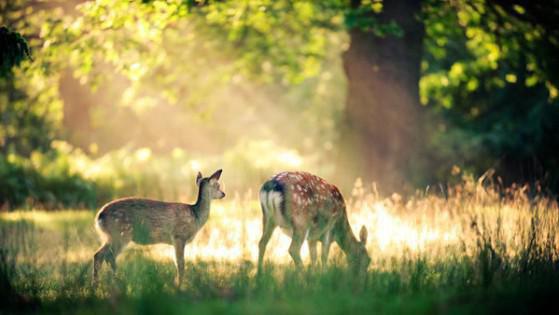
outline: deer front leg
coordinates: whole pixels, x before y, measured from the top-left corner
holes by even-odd
[[[329,251],[332,242],[331,241],[331,232],[326,232],[323,237],[322,239],[321,258],[322,268],[326,267],[328,259]]]
[[[174,246],[175,248],[175,258],[176,262],[177,274],[175,280],[175,284],[178,288],[182,282],[184,273],[184,256],[185,240],[176,237]]]
[[[317,260],[317,242],[316,240],[310,241],[312,240],[307,240],[309,251],[311,261],[311,265],[314,267],[316,266]]]
[[[303,265],[300,255],[300,251],[303,243],[304,241],[304,237],[305,233],[303,229],[300,229],[294,228],[292,239],[289,249],[289,253],[294,261],[296,266],[298,267],[302,267]]]

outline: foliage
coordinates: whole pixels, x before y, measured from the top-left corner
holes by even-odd
[[[546,186],[555,189],[559,186],[558,178],[557,155],[549,150],[559,145],[556,138],[559,119],[557,88],[559,82],[554,76],[554,58],[549,56],[549,51],[559,48],[558,44],[542,25],[525,21],[521,15],[528,15],[520,5],[515,5],[516,15],[508,13],[500,6],[489,1],[471,2],[464,1],[448,5],[426,5],[424,15],[427,35],[425,45],[427,53],[422,64],[423,75],[420,82],[422,104],[433,106],[439,119],[433,118],[432,129],[435,135],[432,139],[434,148],[439,154],[436,163],[446,164],[445,168],[450,169],[454,163],[478,174],[493,166],[510,181],[542,180]]]
[[[282,75],[276,73],[267,77],[264,71],[258,84],[249,79],[248,67],[255,64],[250,60],[250,50],[257,50],[265,39],[255,39],[254,43],[239,51],[228,46],[229,40],[217,37],[216,22],[208,23],[205,18],[212,20],[212,12],[188,13],[181,2],[127,2],[97,1],[79,5],[79,15],[72,17],[57,12],[45,20],[40,10],[28,18],[30,33],[40,33],[35,49],[37,55],[34,63],[25,67],[16,80],[23,80],[30,75],[44,82],[43,86],[22,86],[24,93],[40,93],[44,98],[30,103],[39,108],[49,106],[52,119],[46,119],[52,132],[40,132],[49,135],[48,140],[64,138],[83,148],[97,144],[100,151],[118,148],[129,143],[141,148],[150,142],[151,149],[160,150],[152,142],[172,142],[161,149],[168,152],[176,147],[184,147],[190,140],[170,134],[162,127],[181,128],[191,123],[212,134],[240,128],[228,117],[219,118],[220,112],[238,112],[238,122],[249,118],[252,111],[265,112],[271,107],[300,112],[297,125],[311,125],[308,137],[316,147],[335,138],[335,122],[343,104],[344,91],[335,87],[343,83],[335,50],[326,50],[325,33],[317,38],[320,55],[308,57],[310,61],[284,61],[290,64],[310,64],[321,58],[328,62],[318,76],[316,68],[303,71],[307,80],[296,87],[261,83]],[[63,75],[73,77],[87,88],[80,92],[83,97],[59,106],[63,92],[46,90],[62,86]],[[142,126],[160,125],[160,120],[152,121],[162,111],[171,116],[160,129],[143,131],[141,137],[120,130],[123,121],[135,121]],[[69,125],[61,120],[73,120],[69,110],[86,113],[85,130],[67,129]],[[74,141],[73,135],[88,131],[85,141]],[[340,45],[340,33],[328,34],[334,41],[331,45]],[[281,68],[291,73],[286,76],[300,75],[300,71],[286,66]],[[17,153],[27,155],[28,150],[14,149]],[[299,49],[301,41],[297,41],[290,49]],[[89,108],[85,105],[87,98],[94,98]],[[65,74],[65,68],[71,66],[71,75]],[[146,138],[145,134],[155,135],[155,139]],[[208,127],[210,118],[216,126]],[[264,54],[254,52],[258,59]],[[88,88],[98,91],[91,95]],[[239,52],[247,56],[238,57]],[[274,66],[270,71],[280,69]]]
[[[50,143],[56,136],[62,117],[62,104],[58,94],[58,84],[59,73],[50,73],[41,50],[42,45],[48,46],[48,39],[40,38],[30,35],[40,33],[40,28],[49,21],[48,15],[54,18],[57,13],[43,11],[35,12],[28,1],[18,0],[0,3],[0,25],[6,25],[11,29],[17,29],[19,33],[10,32],[7,39],[17,46],[3,46],[2,54],[7,52],[13,59],[19,67],[11,67],[7,76],[0,76],[0,115],[1,119],[0,136],[0,148],[2,154],[15,153],[28,157],[33,150],[44,151],[50,147]],[[29,52],[37,50],[37,58],[31,62]],[[24,38],[33,37],[28,41]],[[21,54],[16,58],[17,51]]]
[[[8,77],[13,67],[19,65],[22,61],[31,56],[27,41],[18,33],[10,30],[3,25],[0,29],[0,46],[3,48],[0,51],[0,77]]]
[[[24,207],[34,209],[58,209],[72,207],[96,208],[116,197],[137,196],[168,200],[192,201],[197,195],[194,179],[198,170],[207,173],[220,168],[225,170],[224,183],[227,190],[232,193],[249,189],[257,191],[261,183],[272,174],[281,170],[299,167],[322,172],[332,172],[327,165],[318,168],[317,156],[309,155],[303,156],[297,151],[282,147],[270,141],[260,141],[242,142],[220,155],[200,157],[178,148],[167,154],[157,154],[147,147],[137,149],[126,147],[93,158],[80,149],[76,148],[65,142],[55,141],[47,152],[34,151],[29,159],[15,154],[10,154],[0,159],[0,205],[6,209]],[[259,156],[258,160],[254,161],[254,156]]]
[[[34,151],[43,151],[48,150],[51,141],[56,138],[56,132],[61,120],[62,103],[57,98],[58,91],[55,84],[47,85],[56,81],[55,77],[47,79],[39,75],[30,75],[24,80],[0,79],[0,116],[2,120],[0,131],[0,146],[2,154],[13,152],[27,157]],[[16,68],[14,76],[26,76],[30,74]]]
[[[96,195],[101,189],[96,189],[95,185],[76,174],[71,173],[68,163],[68,157],[64,157],[55,151],[43,154],[37,152],[29,159],[18,157],[10,154],[7,158],[1,157],[0,162],[0,201],[5,209],[26,205],[28,207],[42,207],[50,209],[61,207],[94,207],[97,201]]]
[[[90,1],[79,5],[72,15],[60,9],[36,7],[31,1],[17,0],[3,3],[0,23],[20,32],[34,52],[34,62],[23,61],[10,79],[0,79],[0,147],[5,161],[11,153],[26,158],[51,151],[55,140],[65,140],[80,148],[93,160],[114,150],[114,156],[148,147],[153,153],[170,155],[175,148],[211,158],[214,152],[234,150],[248,142],[261,141],[255,135],[310,156],[317,155],[315,168],[332,163],[344,110],[345,80],[340,58],[348,44],[347,31],[356,27],[379,36],[402,36],[401,30],[394,22],[380,23],[376,16],[383,8],[381,1],[363,1],[356,7],[345,1],[127,1]],[[430,182],[448,181],[451,168],[455,166],[479,175],[492,166],[512,181],[541,180],[549,187],[559,187],[555,136],[558,126],[556,62],[556,31],[533,5],[508,5],[495,1],[424,1],[422,16],[426,33],[420,85],[422,103],[426,105],[430,166],[421,174],[414,174],[413,178],[429,178]],[[85,88],[72,100],[65,99],[61,88],[66,75]],[[68,125],[73,118],[70,109],[84,114],[84,124]],[[210,149],[197,151],[200,143],[213,145]],[[256,157],[246,157],[245,162],[253,161]]]

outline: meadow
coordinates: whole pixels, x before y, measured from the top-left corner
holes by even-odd
[[[559,57],[559,1],[458,0],[446,1],[325,0],[321,1],[262,0],[228,1],[176,0],[114,1],[110,0],[0,0],[0,309],[0,313],[151,314],[197,313],[202,314],[380,314],[554,313],[559,289]],[[296,270],[288,252],[290,239],[277,230],[268,245],[263,272],[257,275],[258,244],[262,231],[262,215],[258,199],[261,183],[284,170],[304,170],[321,176],[339,187],[345,198],[349,221],[355,234],[365,225],[368,230],[367,249],[372,260],[365,274],[352,273],[341,250],[334,243],[328,265],[310,269],[307,245],[301,251],[306,268]],[[119,257],[116,275],[106,266],[101,270],[98,287],[91,286],[93,255],[101,244],[94,227],[95,210],[110,200],[130,195],[168,201],[194,202],[198,171],[206,175],[223,168],[221,187],[228,197],[212,204],[208,222],[185,249],[186,278],[175,288],[174,248],[164,245],[142,246],[131,244]]]
[[[559,224],[559,207],[556,201],[537,194],[529,196],[528,186],[502,189],[486,180],[475,181],[470,179],[447,189],[426,190],[411,196],[394,195],[382,199],[372,186],[357,183],[351,195],[346,197],[349,219],[355,233],[363,223],[369,230],[368,248],[372,261],[366,276],[354,274],[347,268],[345,258],[336,245],[331,252],[330,264],[327,268],[295,270],[287,251],[289,239],[277,230],[268,246],[267,261],[264,273],[256,277],[257,245],[261,231],[261,214],[255,193],[234,194],[212,205],[209,222],[186,248],[186,279],[178,290],[173,286],[174,268],[172,247],[163,245],[144,247],[132,244],[118,259],[119,267],[115,278],[107,265],[102,269],[100,285],[94,289],[90,284],[92,255],[100,244],[93,226],[94,210],[39,211],[33,209],[0,213],[0,273],[1,313],[25,312],[95,314],[105,312],[125,314],[148,313],[308,314],[411,313],[529,313],[555,306],[555,292],[559,289],[557,228]],[[303,246],[303,259],[308,264],[308,249]]]

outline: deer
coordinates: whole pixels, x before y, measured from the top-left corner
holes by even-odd
[[[259,196],[263,215],[263,232],[259,242],[258,273],[262,271],[266,247],[276,227],[280,227],[283,232],[292,238],[288,251],[295,264],[299,269],[303,265],[300,254],[303,242],[307,240],[312,267],[317,266],[317,243],[321,241],[321,261],[322,267],[326,267],[331,243],[336,242],[345,254],[352,269],[359,273],[365,272],[371,260],[366,250],[367,232],[365,226],[361,226],[359,241],[355,238],[348,220],[345,203],[341,193],[336,186],[317,176],[306,172],[282,172],[275,175],[262,185]]]
[[[198,188],[198,194],[196,202],[192,204],[162,201],[132,197],[114,200],[104,205],[98,212],[95,218],[95,227],[103,243],[94,255],[93,260],[93,285],[97,285],[98,273],[104,262],[108,262],[112,268],[114,274],[117,271],[116,258],[124,247],[131,242],[142,245],[162,243],[174,246],[176,271],[175,284],[178,288],[182,282],[184,274],[184,251],[185,245],[191,242],[209,218],[211,201],[215,199],[221,199],[225,197],[225,193],[221,190],[219,180],[223,170],[219,169],[209,177],[203,177],[199,171],[196,178],[196,184]]]

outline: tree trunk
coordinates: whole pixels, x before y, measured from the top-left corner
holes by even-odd
[[[348,82],[348,90],[346,104],[345,129],[342,133],[342,168],[338,173],[349,179],[360,177],[367,182],[376,181],[383,192],[402,191],[410,166],[414,164],[413,157],[421,143],[421,134],[419,92],[420,67],[424,30],[423,25],[418,16],[421,8],[420,0],[389,0],[384,2],[383,12],[379,16],[381,23],[395,21],[404,32],[403,37],[388,35],[382,38],[360,29],[349,30],[350,46],[343,56],[343,63]],[[353,1],[352,5],[359,6],[361,1]]]

